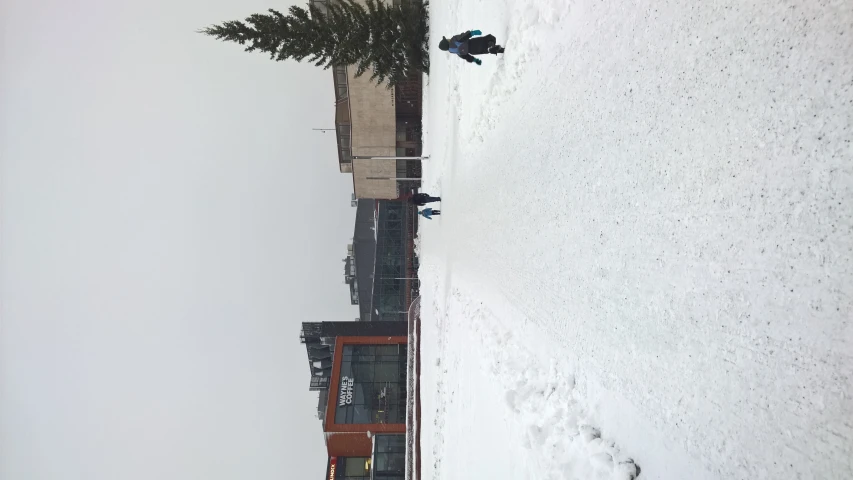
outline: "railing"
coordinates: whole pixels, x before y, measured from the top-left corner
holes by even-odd
[[[351,132],[351,125],[337,125],[336,128],[337,138],[339,149],[339,159],[340,163],[352,163],[352,155]]]
[[[302,327],[300,333],[300,339],[302,343],[306,343],[307,339],[315,338],[319,338],[322,333],[322,324],[318,322],[303,322]]]
[[[336,91],[336,101],[340,102],[348,98],[348,91],[347,66],[336,66],[333,68],[334,76],[334,83]]]
[[[338,124],[336,128],[337,139],[339,148],[339,163],[352,165],[351,125],[347,124]],[[347,66],[335,66],[333,69],[336,103],[340,104],[344,102],[349,102],[348,91]]]
[[[421,415],[420,392],[420,297],[416,297],[408,310],[408,329],[407,388],[406,436],[405,480],[418,480],[420,476],[421,465],[420,454],[420,425]]]

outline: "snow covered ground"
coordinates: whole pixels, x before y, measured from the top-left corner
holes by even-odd
[[[853,86],[853,1],[766,2],[489,0],[436,0],[431,3],[433,41],[471,28],[494,34],[508,48],[504,58],[486,57],[479,68],[434,49],[427,93],[425,191],[443,196],[442,217],[421,221],[423,479],[630,479],[640,466],[640,478],[703,479],[853,478]]]

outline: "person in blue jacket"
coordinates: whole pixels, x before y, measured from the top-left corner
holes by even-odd
[[[437,216],[441,214],[440,210],[434,209],[428,207],[418,212],[421,215],[427,219],[431,219],[431,216],[435,215]]]
[[[454,36],[450,39],[443,37],[439,44],[439,49],[455,54],[470,63],[475,63],[480,66],[482,61],[473,55],[495,54],[495,55],[504,53],[504,48],[496,43],[496,38],[490,34],[483,37],[481,30],[471,30]]]

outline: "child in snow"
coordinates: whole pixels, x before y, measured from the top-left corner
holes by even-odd
[[[427,203],[436,202],[440,202],[442,198],[438,197],[433,197],[428,194],[424,193],[420,193],[413,195],[410,199],[415,205],[422,206],[426,205]]]
[[[419,214],[423,216],[427,219],[431,219],[432,214],[437,216],[440,215],[440,210],[436,210],[428,207],[418,212]]]
[[[440,49],[457,55],[470,63],[472,62],[481,65],[482,61],[472,55],[495,54],[504,53],[504,48],[496,44],[496,38],[491,34],[477,38],[471,37],[482,35],[481,30],[471,30],[454,36],[449,40],[443,37],[439,44]]]

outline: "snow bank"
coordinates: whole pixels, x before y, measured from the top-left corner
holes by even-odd
[[[420,370],[418,363],[420,357],[418,353],[420,346],[419,338],[420,320],[420,297],[413,300],[408,313],[407,366],[406,417],[406,431],[405,480],[419,480],[420,476],[419,461],[420,435],[420,399],[419,376]]]

